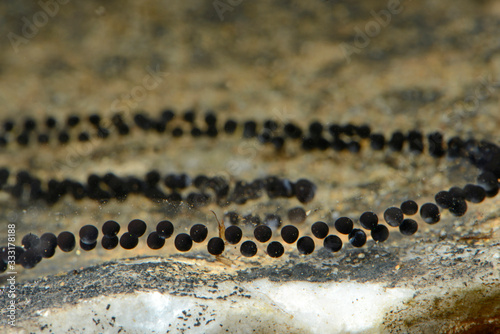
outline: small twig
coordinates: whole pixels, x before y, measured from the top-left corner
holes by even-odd
[[[225,229],[224,222],[222,219],[222,224],[219,220],[216,214],[213,210],[210,210],[214,215],[216,219],[218,224],[219,236],[221,239],[225,240]]]
[[[225,228],[224,221],[219,221],[219,220],[216,214],[213,210],[210,210],[214,215],[218,223],[219,237],[224,240],[227,245],[227,243],[225,239]],[[216,260],[228,266],[232,266],[235,264],[229,259],[221,255],[216,255]]]

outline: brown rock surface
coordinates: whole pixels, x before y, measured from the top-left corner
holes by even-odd
[[[446,139],[456,135],[486,139],[498,144],[500,75],[500,4],[496,1],[449,1],[429,2],[401,1],[388,17],[390,1],[244,1],[219,16],[213,1],[140,2],[136,1],[73,1],[53,7],[53,17],[37,2],[1,2],[0,43],[0,119],[21,120],[28,115],[41,120],[50,114],[62,120],[69,114],[89,115],[97,111],[107,117],[119,109],[129,121],[137,109],[155,115],[168,106],[179,112],[195,108],[200,119],[206,110],[214,110],[220,119],[293,121],[305,127],[311,122],[369,124],[374,131],[389,135],[395,130],[443,131]],[[315,200],[303,207],[311,211],[301,232],[316,220],[332,221],[340,215],[356,217],[368,209],[382,215],[384,209],[411,197],[421,204],[432,200],[435,192],[474,181],[478,171],[464,162],[388,152],[372,152],[365,141],[360,154],[328,152],[303,153],[297,143],[287,143],[285,151],[277,155],[272,148],[234,137],[194,140],[188,136],[178,139],[135,130],[124,139],[113,133],[111,140],[80,143],[20,146],[10,145],[0,151],[0,164],[16,171],[25,169],[44,179],[69,177],[83,182],[89,173],[143,176],[149,170],[215,175],[248,180],[273,174],[293,180],[305,177],[319,185]],[[256,262],[237,259],[238,249],[230,249],[227,256],[237,266],[220,277],[214,274],[212,281],[233,280],[244,286],[246,281],[266,277],[278,281],[386,282],[387,287],[408,287],[418,292],[416,298],[381,321],[388,331],[442,331],[475,333],[499,330],[499,197],[471,206],[464,217],[457,218],[445,212],[439,225],[421,225],[416,237],[401,237],[396,230],[382,246],[369,241],[368,246],[358,250],[346,245],[339,256],[319,251],[308,257],[299,257],[291,246],[280,260],[270,260],[260,248]],[[80,226],[116,218],[123,226],[134,217],[144,219],[150,226],[171,214],[166,207],[137,196],[103,205],[87,200],[76,202],[68,197],[51,207],[40,203],[16,202],[3,192],[0,196],[0,223],[16,222],[19,240],[25,233],[77,231]],[[111,259],[160,255],[147,249],[142,243],[138,250],[109,253],[101,249],[87,253],[58,254],[30,271],[19,271],[19,298],[34,301],[18,310],[19,321],[31,319],[40,308],[63,307],[56,288],[44,296],[36,289],[42,280],[48,284],[91,282],[110,270],[135,271],[134,266],[102,264]],[[265,196],[242,206],[219,207],[213,204],[200,210],[183,209],[172,218],[181,229],[196,222],[207,223],[215,236],[216,225],[210,208],[220,216],[227,210],[264,215],[274,211],[286,218],[286,210],[299,204],[296,200],[270,200]],[[197,268],[177,265],[175,273],[161,273],[170,278],[185,274],[203,286],[199,276],[216,265],[199,246],[198,253]],[[113,290],[101,281],[99,296],[133,291],[126,279]],[[171,244],[160,253],[171,266],[179,261]],[[155,284],[140,276],[135,282],[146,290],[159,290]],[[75,294],[64,301],[69,304],[96,296]],[[493,305],[487,312],[481,307],[463,308],[469,303]],[[77,269],[60,277],[42,276]],[[6,232],[0,230],[0,244],[6,243]]]

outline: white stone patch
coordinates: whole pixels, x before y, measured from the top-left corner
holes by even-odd
[[[385,314],[392,309],[394,309],[404,301],[413,297],[414,291],[399,288],[387,289],[380,284],[362,283],[331,283],[289,282],[285,284],[273,283],[266,280],[255,281],[256,290],[261,292],[278,305],[286,312],[294,316],[296,320],[308,326],[312,333],[363,333],[376,331],[379,327]]]
[[[208,287],[198,288],[189,296],[178,296],[156,292],[137,292],[96,298],[62,309],[54,309],[41,312],[36,320],[19,325],[31,331],[38,332],[44,327],[57,333],[73,333],[88,332],[117,333],[121,328],[124,333],[220,333],[224,332],[233,333],[265,332],[276,333],[376,333],[382,330],[381,323],[385,314],[413,296],[414,291],[398,288],[388,289],[379,284],[363,283],[321,283],[299,282],[274,283],[266,279],[237,284],[234,282],[218,283],[218,288]]]

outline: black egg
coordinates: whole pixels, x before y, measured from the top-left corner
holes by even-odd
[[[130,250],[134,248],[138,245],[138,240],[139,242],[138,236],[134,234],[129,232],[124,232],[120,238],[120,244],[123,249]]]
[[[256,226],[260,224],[261,224],[261,220],[259,216],[257,215],[248,214],[248,215],[242,217],[242,220],[243,224],[247,225],[251,225]]]
[[[164,221],[160,221],[157,225],[156,230],[160,237],[166,239],[170,238],[174,231],[174,227],[172,223],[171,222],[167,220],[162,220]]]
[[[138,237],[141,237],[146,232],[147,226],[145,222],[139,219],[133,219],[128,225],[128,232]]]
[[[96,247],[97,243],[97,241],[95,241],[92,243],[85,243],[81,240],[80,239],[79,244],[81,249],[85,251],[89,251],[94,249]]]
[[[102,227],[102,231],[103,235],[110,237],[115,236],[119,233],[120,229],[120,226],[116,221],[110,220],[104,223]]]
[[[191,236],[185,233],[179,233],[175,238],[174,244],[177,250],[182,251],[180,252],[185,252],[189,251],[192,247],[193,243]]]
[[[428,224],[434,224],[440,221],[440,214],[439,209],[436,204],[430,203],[426,203],[420,207],[420,215],[423,220]]]
[[[155,250],[160,249],[164,246],[165,242],[165,239],[160,236],[155,230],[148,235],[147,242],[148,247]]]
[[[225,229],[225,237],[226,241],[230,244],[237,244],[241,241],[242,235],[242,231],[240,227],[232,225]]]
[[[80,121],[80,117],[76,115],[69,115],[67,119],[67,125],[70,127],[75,127]]]
[[[317,222],[315,222],[311,227],[311,231],[314,236],[319,239],[323,239],[327,236],[329,232],[329,228],[327,224],[325,222],[319,221]]]
[[[465,195],[465,199],[470,202],[473,203],[479,203],[483,201],[486,197],[486,191],[482,187],[475,185],[471,184],[467,184],[463,189],[464,189]]]
[[[116,248],[119,242],[119,238],[116,236],[108,236],[104,235],[101,241],[101,245],[104,249],[109,250]]]
[[[335,222],[335,227],[338,232],[342,234],[348,234],[352,231],[353,227],[353,222],[350,218],[346,217],[339,217]]]
[[[40,238],[40,250],[42,257],[46,258],[50,258],[51,257],[55,254],[55,252],[57,245],[57,237],[52,233],[44,233]]]
[[[251,138],[256,136],[256,127],[257,125],[255,121],[246,121],[243,125],[243,138]]]
[[[40,238],[40,246],[43,248],[49,247],[53,248],[57,247],[57,238],[54,233],[44,233]]]
[[[404,218],[403,211],[399,208],[395,207],[391,207],[387,209],[386,209],[384,213],[384,219],[387,223],[387,224],[391,226],[396,227],[400,225]]]
[[[232,225],[236,225],[239,224],[240,220],[240,217],[237,212],[233,211],[229,211],[224,214],[224,222],[228,223]]]
[[[411,200],[407,200],[402,203],[400,207],[402,211],[405,215],[413,215],[417,213],[418,211],[418,205],[415,201]]]
[[[14,246],[14,248],[7,249],[7,247],[4,247],[4,251],[1,253],[2,257],[2,260],[6,263],[8,263],[10,259],[12,262],[12,260],[11,256],[15,256],[14,257],[15,264],[20,264],[20,259],[21,255],[25,252],[24,248],[19,246]],[[13,252],[14,254],[11,253]]]
[[[40,244],[40,239],[37,235],[30,233],[23,237],[21,242],[24,248],[27,250],[34,248],[37,248]]]
[[[315,247],[314,241],[311,237],[305,236],[298,239],[297,244],[297,248],[300,254],[306,255],[310,254],[314,251]]]
[[[237,123],[233,120],[230,119],[226,121],[224,125],[224,131],[228,134],[233,134],[235,131],[237,127]]]
[[[58,135],[58,139],[61,144],[65,144],[69,142],[70,138],[69,133],[65,131],[61,131]]]
[[[418,229],[418,224],[415,220],[411,219],[404,219],[400,226],[399,227],[401,234],[409,236],[410,235],[412,235],[416,233]]]
[[[189,123],[193,123],[195,119],[196,113],[195,111],[190,109],[190,110],[185,111],[182,117],[185,121]]]
[[[218,237],[214,237],[210,239],[207,245],[207,249],[210,254],[213,255],[221,255],[224,251],[225,247],[224,242],[224,240]]]
[[[498,189],[499,185],[498,184],[498,178],[491,172],[483,172],[477,177],[477,181],[478,185],[482,187],[486,192],[490,192]]]
[[[299,224],[304,222],[306,218],[306,214],[305,210],[301,207],[297,207],[290,209],[287,214],[288,218],[289,221],[294,224]]]
[[[68,252],[72,251],[75,247],[76,243],[75,237],[72,232],[64,231],[59,234],[57,238],[57,242],[60,249],[64,252]]]
[[[435,201],[441,208],[446,209],[447,209],[452,205],[454,198],[448,191],[439,191],[435,196]]]
[[[254,241],[247,240],[241,244],[240,249],[241,254],[246,257],[252,257],[256,255],[257,251],[257,246]]]
[[[281,230],[281,236],[284,242],[291,244],[295,242],[298,238],[299,234],[299,230],[295,226],[291,225],[285,225]]]
[[[465,200],[466,194],[465,196],[465,192],[462,188],[454,186],[450,188],[448,192],[453,198],[454,199],[460,199]]]
[[[26,251],[20,256],[19,263],[26,269],[30,269],[34,267],[42,260],[42,256],[34,249],[30,249]]]
[[[313,200],[316,190],[316,186],[310,181],[306,179],[299,179],[294,185],[295,194],[298,200],[302,203],[307,203]]]
[[[82,243],[90,245],[96,242],[96,241],[98,237],[98,230],[95,226],[91,225],[85,225],[80,229],[79,234],[80,239]]]
[[[211,126],[215,126],[215,125],[217,121],[217,117],[212,111],[208,111],[205,115],[205,121],[207,125]]]
[[[269,256],[273,258],[277,258],[281,257],[284,253],[284,249],[283,245],[280,242],[274,241],[270,243],[269,243],[267,248],[267,252]]]
[[[361,226],[366,229],[370,230],[376,227],[378,223],[378,218],[376,214],[372,212],[364,212],[360,217],[359,221],[360,221]]]
[[[349,241],[353,247],[362,247],[366,242],[366,235],[364,231],[359,229],[353,229],[349,235],[348,234]]]
[[[379,224],[374,228],[371,231],[371,235],[374,241],[379,242],[383,242],[387,240],[389,236],[389,232],[388,228],[384,225]]]
[[[451,213],[455,216],[459,217],[464,216],[467,210],[467,204],[465,200],[463,199],[453,199],[448,209],[449,209],[450,213]]]
[[[271,228],[265,225],[260,225],[255,228],[254,233],[255,238],[260,242],[264,243],[270,240],[272,236],[272,232]]]
[[[191,227],[190,231],[190,235],[193,241],[197,243],[199,243],[203,242],[206,238],[208,234],[208,230],[206,226],[202,224],[196,224]]]
[[[325,249],[326,249],[332,252],[338,252],[342,247],[342,241],[338,236],[334,235],[328,235],[324,240],[323,244]]]
[[[266,214],[265,219],[264,217],[263,223],[268,226],[272,229],[275,230],[280,227],[281,227],[282,223],[282,220],[280,216],[275,214]]]
[[[375,133],[370,135],[370,145],[373,150],[381,150],[384,148],[385,144],[385,139],[384,135],[380,134],[375,134]]]

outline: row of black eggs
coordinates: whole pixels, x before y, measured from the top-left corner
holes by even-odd
[[[15,261],[26,268],[32,268],[44,258],[49,258],[53,256],[58,246],[63,252],[71,252],[76,247],[76,239],[73,233],[65,231],[56,236],[51,233],[45,233],[40,237],[30,233],[22,239],[22,247],[15,247]],[[104,249],[110,250],[116,248],[119,244],[124,249],[134,249],[138,244],[139,238],[145,234],[147,227],[145,222],[136,218],[128,224],[128,230],[119,237],[120,225],[111,219],[103,224],[101,244]],[[404,215],[414,215],[418,210],[418,204],[411,200],[403,202],[400,208],[392,207],[384,211],[384,219],[390,226],[397,227],[403,235],[412,235],[417,231],[418,225],[416,221],[408,218],[404,219]],[[212,237],[207,244],[207,251],[211,254],[217,256],[224,252],[226,244],[238,245],[243,237],[243,230],[238,226],[233,225],[224,229],[224,237]],[[299,229],[294,225],[287,225],[281,228],[281,237],[286,244],[296,244],[297,249],[300,254],[307,255],[313,253],[315,249],[315,241],[309,236],[303,236],[299,238]],[[202,224],[194,224],[188,233],[178,233],[174,240],[174,247],[181,252],[187,252],[193,247],[193,243],[201,243],[205,241],[208,235],[208,228]],[[354,227],[354,223],[349,217],[340,217],[335,222],[335,228],[339,233],[348,235],[349,242],[355,247],[362,247],[366,243],[367,237],[364,231]],[[362,227],[370,230],[372,239],[377,242],[383,242],[389,238],[389,230],[385,225],[379,224],[377,215],[372,212],[365,212],[360,216],[359,221]],[[311,225],[311,231],[314,237],[323,240],[323,245],[328,251],[337,252],[343,247],[342,239],[335,235],[329,235],[329,227],[325,222],[319,221]],[[174,226],[169,220],[163,220],[158,223],[155,230],[148,235],[147,240],[148,247],[155,250],[160,249],[164,246],[166,240],[174,234]],[[85,225],[79,230],[80,246],[83,250],[90,251],[96,247],[99,234],[97,227],[93,225]],[[439,221],[439,210],[435,204],[427,203],[421,207],[420,214],[426,223],[435,223]],[[255,239],[261,243],[267,243],[272,237],[272,228],[266,225],[257,225],[253,232]],[[246,240],[240,244],[240,253],[246,257],[254,257],[257,253],[257,244],[251,240]],[[272,241],[267,246],[266,251],[269,256],[275,258],[281,257],[284,253],[284,246],[278,241]],[[2,250],[2,267],[4,272],[8,262],[8,250],[5,246]]]

